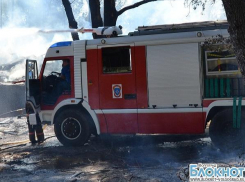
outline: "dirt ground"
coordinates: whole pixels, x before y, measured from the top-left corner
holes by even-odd
[[[26,123],[26,118],[20,118],[15,117],[11,118],[0,118],[0,181],[4,182],[9,181],[17,182],[18,181],[45,181],[49,182],[72,181],[113,181],[117,182],[122,181],[168,181],[172,182],[179,181],[188,181],[188,165],[192,163],[215,163],[232,166],[244,166],[245,154],[224,154],[214,147],[212,145],[209,137],[205,136],[199,139],[195,139],[178,142],[165,142],[170,140],[163,136],[131,136],[123,137],[119,136],[105,137],[92,137],[88,144],[82,147],[65,147],[60,144],[58,140],[54,137],[53,126],[48,126],[44,129],[46,141],[42,144],[31,145],[28,141],[28,135]]]

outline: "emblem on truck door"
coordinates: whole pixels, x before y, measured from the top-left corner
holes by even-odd
[[[122,98],[122,84],[112,84],[112,92],[113,98]]]

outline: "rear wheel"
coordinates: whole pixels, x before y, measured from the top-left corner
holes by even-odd
[[[244,136],[245,122],[244,124],[245,118],[245,112],[243,111],[241,116],[241,128],[233,128],[233,110],[231,109],[226,109],[216,114],[212,120],[210,125],[209,130],[210,137],[213,143],[219,148],[224,151],[230,151],[243,149],[245,143],[244,140]]]
[[[67,109],[58,114],[59,115],[55,117],[55,121],[54,129],[56,136],[61,143],[66,146],[81,146],[85,144],[88,140],[90,135],[89,124],[88,120],[83,115],[81,111],[74,109]]]

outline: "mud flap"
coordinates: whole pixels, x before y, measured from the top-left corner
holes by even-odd
[[[242,102],[242,98],[240,95],[239,99],[238,106],[237,121],[237,128],[241,128],[241,108]]]
[[[237,99],[235,96],[233,99],[233,128],[237,128],[237,129],[241,128],[241,108],[242,102],[242,98],[240,95],[238,102],[238,109],[236,103]]]
[[[236,128],[237,121],[236,123],[237,119],[236,116],[237,118],[236,109],[236,102],[237,98],[235,96],[233,99],[233,128]]]

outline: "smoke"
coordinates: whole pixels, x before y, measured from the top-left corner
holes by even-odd
[[[63,41],[68,41],[72,39],[69,32],[55,31],[56,30],[68,30],[68,24],[65,12],[62,4],[60,0],[35,0],[31,1],[21,0],[1,0],[1,18],[0,41],[0,65],[3,64],[15,62],[21,60],[23,61],[28,58],[33,59],[37,59],[40,65],[49,46],[56,42]],[[202,12],[201,8],[196,10],[184,6],[184,0],[173,0],[169,1],[163,1],[151,2],[134,9],[125,12],[118,18],[117,25],[122,25],[124,35],[128,34],[128,32],[133,31],[139,26],[146,25],[168,24],[198,21],[219,20],[226,19],[224,11],[220,0],[213,5],[209,4],[204,12]],[[78,23],[78,27],[91,28],[90,15],[88,0],[76,0],[71,3],[75,17]],[[24,63],[11,70],[9,78],[14,79],[19,78],[24,76]],[[120,9],[139,1],[140,0],[117,0],[117,9]],[[80,39],[90,39],[92,38],[91,34],[79,34]],[[101,12],[103,18],[103,1],[101,1]]]
[[[60,0],[35,0],[31,1],[21,0],[0,0],[1,19],[0,40],[0,65],[10,64],[18,61],[20,63],[8,70],[8,74],[9,81],[22,78],[25,74],[25,59],[36,59],[40,65],[41,65],[47,50],[53,43],[72,40],[69,32],[60,32],[55,30],[68,30],[68,24],[65,12],[62,4]],[[72,4],[76,17],[79,17],[79,26],[84,27],[89,25],[88,19],[81,17],[88,16],[88,12],[86,9],[86,0],[78,0],[73,4]],[[80,38],[83,39],[87,36],[81,35]],[[82,4],[82,10],[77,6]],[[87,14],[80,12],[82,11],[87,11]]]
[[[45,55],[46,51],[50,45],[56,42],[64,40],[71,40],[71,38],[67,35],[60,34],[46,35],[43,33],[38,32],[38,28],[20,28],[16,27],[12,28],[7,27],[0,30],[0,48],[1,46],[0,54],[0,64],[13,63],[17,61],[22,61],[10,70],[9,70],[9,82],[16,79],[21,78],[25,75],[25,59],[34,59],[41,63]]]

